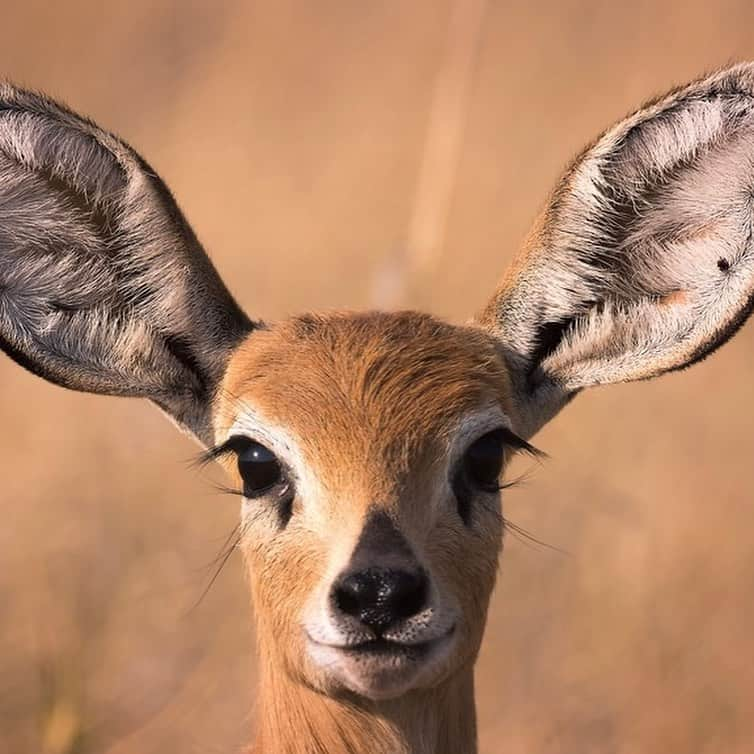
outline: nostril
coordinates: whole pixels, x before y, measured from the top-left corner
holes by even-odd
[[[361,611],[364,605],[374,602],[378,598],[376,584],[363,572],[349,575],[340,581],[336,587],[335,594],[336,607],[344,613],[355,616]]]
[[[411,617],[422,610],[425,604],[427,591],[427,581],[423,572],[402,572],[398,573],[397,581],[393,586],[393,592],[391,597],[395,614],[399,619]]]
[[[347,574],[340,579],[334,588],[333,599],[336,609],[357,619],[362,623],[378,632],[384,631],[396,622],[413,616],[424,608],[427,600],[428,587],[426,575],[422,570],[411,571],[394,569],[371,568]]]

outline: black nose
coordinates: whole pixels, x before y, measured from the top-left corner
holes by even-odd
[[[373,567],[343,575],[335,585],[332,596],[336,609],[359,620],[363,624],[380,634],[399,621],[410,617],[421,611],[426,605],[428,588],[426,575],[423,570],[411,571]]]

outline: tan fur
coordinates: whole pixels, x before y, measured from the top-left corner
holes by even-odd
[[[324,695],[292,680],[277,667],[263,661],[263,678],[257,703],[257,736],[248,754],[402,754],[473,754],[476,750],[476,724],[474,704],[473,676],[469,667],[434,688],[411,692],[396,700],[378,703],[356,698],[346,699]]]
[[[239,412],[257,411],[269,425],[283,427],[296,438],[324,493],[316,501],[296,500],[296,515],[282,533],[257,520],[249,524],[244,544],[257,617],[260,651],[264,667],[258,727],[264,752],[473,752],[472,666],[479,647],[501,543],[500,512],[484,513],[474,527],[464,527],[452,505],[433,505],[443,458],[461,417],[474,409],[494,405],[510,412],[506,372],[492,340],[479,331],[447,325],[426,315],[407,312],[395,314],[341,314],[300,316],[249,338],[232,357],[217,408],[217,436],[221,440]],[[389,512],[431,573],[458,602],[463,616],[453,657],[418,689],[395,702],[375,703],[353,697],[343,701],[342,692],[306,660],[301,638],[301,615],[328,562],[328,552],[353,549],[368,511],[377,508]],[[289,740],[286,731],[308,731]]]

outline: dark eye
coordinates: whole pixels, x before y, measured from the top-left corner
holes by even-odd
[[[501,473],[503,464],[506,434],[502,428],[488,433],[479,438],[469,447],[463,459],[463,470],[467,481],[477,488],[486,491],[497,491],[499,487],[499,477]]]
[[[282,469],[275,455],[263,445],[243,437],[243,441],[238,443],[236,448],[238,469],[243,481],[244,497],[255,497],[261,495],[281,481],[283,476]]]

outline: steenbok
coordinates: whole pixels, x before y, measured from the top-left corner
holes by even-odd
[[[724,344],[748,318],[754,297],[754,65],[737,65],[662,96],[603,133],[565,172],[512,269],[480,315],[463,327],[415,312],[305,314],[276,324],[250,320],[229,294],[167,188],[138,154],[116,137],[45,97],[3,84],[0,94],[0,343],[10,358],[46,379],[74,390],[148,398],[208,448],[206,456],[224,463],[243,495],[241,545],[249,570],[258,627],[261,679],[255,752],[469,753],[476,749],[473,673],[503,540],[500,476],[508,460],[580,390],[599,384],[644,379],[689,366]]]

